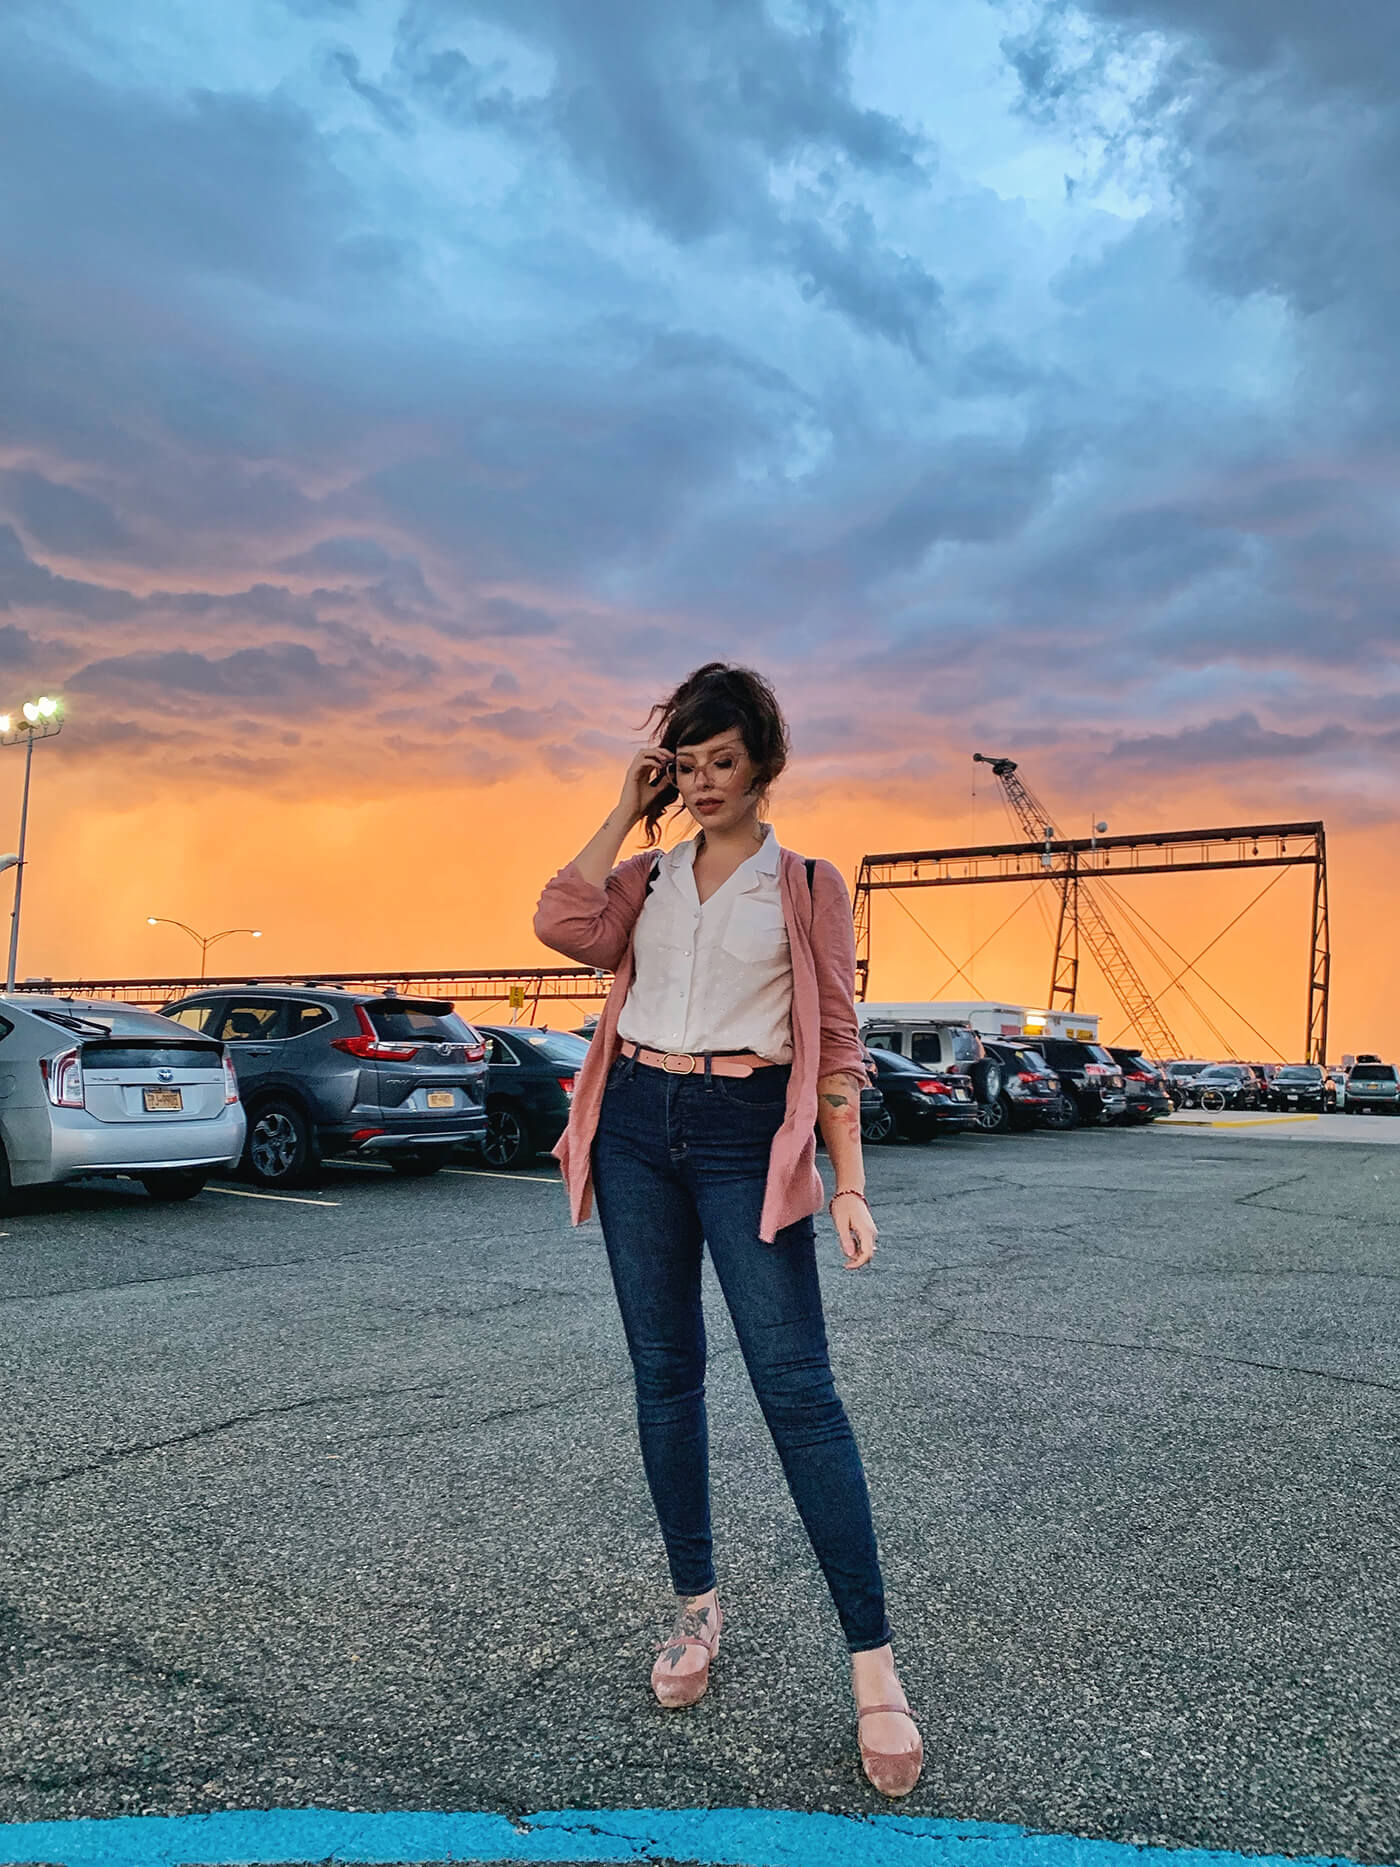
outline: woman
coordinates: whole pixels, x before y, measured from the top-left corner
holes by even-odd
[[[712,1562],[700,1269],[707,1244],[753,1384],[850,1648],[862,1764],[872,1785],[890,1797],[910,1793],[920,1774],[923,1747],[894,1667],[879,1562],[860,1455],[831,1377],[816,1264],[813,1215],[824,1201],[813,1136],[818,1121],[838,1185],[828,1207],[849,1270],[872,1262],[877,1230],[864,1195],[858,1100],[865,1073],[854,1017],[854,948],[849,896],[835,867],[782,850],[760,813],[788,755],[788,731],[769,684],[753,671],[716,662],[698,669],[648,716],[655,738],[632,758],[617,806],[585,848],[544,889],[534,924],[540,940],[578,962],[614,970],[614,984],[576,1085],[568,1128],[557,1148],[577,1224],[596,1202],[635,1377],[641,1452],[680,1607],[652,1671],[652,1689],[663,1707],[691,1706],[705,1693],[723,1622]],[[700,832],[665,853],[654,851],[660,820],[678,799]],[[618,864],[622,842],[642,823],[649,849]]]

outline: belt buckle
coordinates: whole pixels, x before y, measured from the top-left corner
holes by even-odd
[[[661,1066],[666,1073],[685,1075],[694,1073],[696,1066],[696,1057],[685,1053],[663,1053]]]

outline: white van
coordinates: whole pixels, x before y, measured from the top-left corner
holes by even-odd
[[[1072,1041],[1098,1043],[1101,1014],[1040,1008],[993,1001],[902,1001],[857,1004],[857,1015],[863,1022],[866,1014],[880,1021],[903,1023],[923,1021],[965,1024],[983,1038],[1033,1043],[1039,1038],[1060,1038]]]

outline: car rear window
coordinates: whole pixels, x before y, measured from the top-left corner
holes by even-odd
[[[472,1044],[478,1041],[470,1026],[452,1011],[381,1003],[366,1003],[364,1010],[377,1037],[386,1040]]]
[[[581,1066],[590,1051],[588,1043],[571,1033],[551,1031],[532,1031],[528,1030],[515,1030],[512,1035],[524,1053],[541,1056],[550,1062],[576,1067]]]
[[[213,1044],[175,1042],[171,1044],[89,1041],[82,1048],[84,1066],[95,1070],[112,1069],[150,1070],[165,1067],[186,1070],[219,1070],[223,1064],[220,1047]]]
[[[1395,1067],[1391,1065],[1355,1065],[1350,1072],[1350,1080],[1354,1082],[1393,1082],[1397,1079]]]
[[[171,1009],[164,1014],[172,1021],[195,1031],[205,1031],[217,1007],[217,1000],[205,1003],[191,1004]]]

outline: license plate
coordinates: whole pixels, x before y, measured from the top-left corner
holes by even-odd
[[[454,1107],[454,1094],[448,1090],[439,1090],[437,1091],[429,1091],[427,1095],[427,1107],[431,1109],[442,1109]]]
[[[178,1089],[152,1088],[144,1088],[143,1093],[144,1108],[148,1112],[180,1111],[183,1107],[182,1091]]]
[[[954,1093],[955,1099],[966,1101],[970,1099],[968,1091],[962,1088],[955,1088]]]

